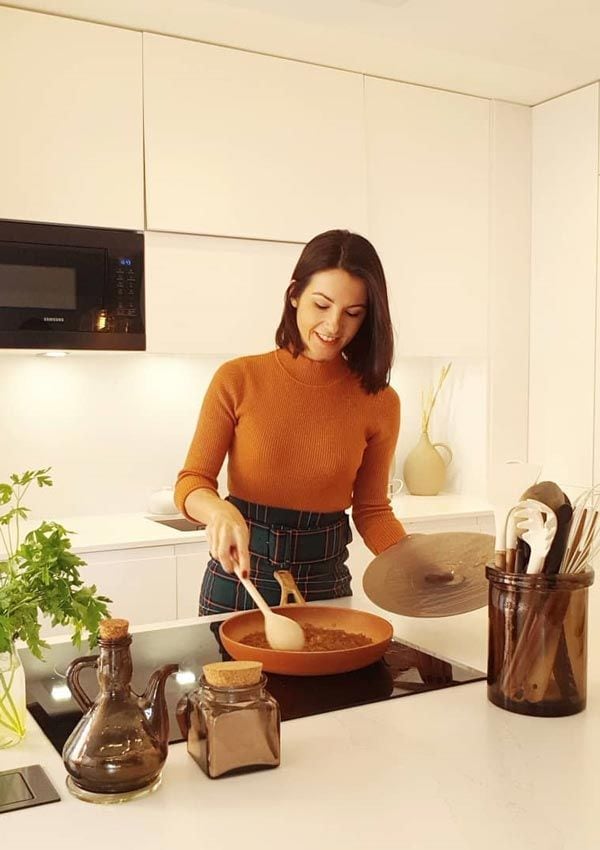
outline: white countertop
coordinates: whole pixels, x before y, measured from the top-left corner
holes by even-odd
[[[400,520],[409,521],[427,520],[438,517],[449,519],[456,517],[492,515],[492,508],[490,504],[484,497],[449,493],[441,493],[436,496],[416,496],[408,494],[401,494],[394,497],[392,503],[395,514]]]
[[[62,802],[0,816],[2,847],[53,850],[105,850],[113,844],[163,850],[186,846],[227,850],[264,850],[266,842],[280,841],[285,850],[417,850],[505,850],[596,850],[599,843],[597,772],[600,759],[600,643],[595,634],[590,641],[589,698],[587,711],[570,718],[529,718],[503,711],[487,701],[484,681],[284,723],[282,727],[282,765],[277,769],[210,781],[180,744],[171,746],[160,789],[152,796],[119,806],[94,806],[73,799],[64,788],[65,772],[61,760],[32,720],[24,743],[0,753],[0,770],[40,762],[61,795]],[[389,616],[399,637],[485,670],[486,660],[486,610],[454,617],[429,620]],[[338,604],[373,609],[359,591],[352,600],[338,600]]]
[[[151,546],[170,545],[203,541],[207,538],[204,530],[179,531],[152,520],[147,513],[121,514],[58,516],[50,516],[44,517],[62,525],[69,533],[73,551],[78,553]],[[22,536],[39,525],[40,520],[29,520],[22,524]]]
[[[179,531],[149,519],[147,512],[146,513],[117,514],[45,517],[59,522],[71,533],[73,550],[77,553],[160,545],[170,545],[202,541],[206,539],[205,531]],[[456,494],[441,494],[437,496],[422,496],[400,495],[394,498],[392,503],[395,513],[400,520],[417,522],[438,518],[451,519],[457,517],[489,515],[491,511],[489,504],[482,498]],[[41,520],[32,520],[22,524],[23,534],[38,525]]]

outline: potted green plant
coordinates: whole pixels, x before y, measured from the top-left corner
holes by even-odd
[[[111,600],[97,594],[96,586],[85,586],[78,570],[86,563],[71,551],[70,533],[58,523],[44,521],[21,540],[22,524],[29,512],[22,502],[30,486],[35,483],[39,487],[51,486],[50,468],[10,475],[10,483],[0,483],[0,510],[8,505],[6,512],[0,515],[0,749],[18,743],[25,735],[25,677],[15,643],[21,639],[36,657],[41,659],[48,645],[40,636],[40,615],[50,616],[52,626],[67,625],[73,628],[72,641],[75,646],[80,646],[84,631],[88,633],[90,648],[96,644],[99,621],[108,615],[107,605]]]

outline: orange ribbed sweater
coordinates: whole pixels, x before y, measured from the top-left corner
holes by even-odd
[[[352,507],[353,521],[366,544],[376,555],[405,536],[404,526],[393,515],[387,495],[389,470],[398,435],[400,407],[397,393],[389,386],[375,395],[367,394],[342,358],[332,362],[316,362],[301,355],[296,358],[284,348],[261,355],[244,357],[227,362],[218,369],[206,393],[193,439],[175,488],[176,503],[181,510],[188,493],[201,487],[217,493],[217,476],[228,453],[228,491],[239,499],[270,506],[319,512],[337,512]]]

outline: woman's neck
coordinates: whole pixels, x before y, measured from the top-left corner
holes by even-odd
[[[338,381],[350,373],[345,359],[340,355],[331,360],[314,360],[301,354],[295,357],[288,349],[281,348],[276,351],[278,361],[287,374],[299,382],[307,385],[324,386]]]

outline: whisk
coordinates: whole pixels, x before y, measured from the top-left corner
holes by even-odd
[[[576,573],[585,571],[588,566],[600,551],[600,523],[599,519],[600,499],[600,485],[596,485],[583,493],[575,500],[571,525],[564,556],[561,562],[559,573]]]

